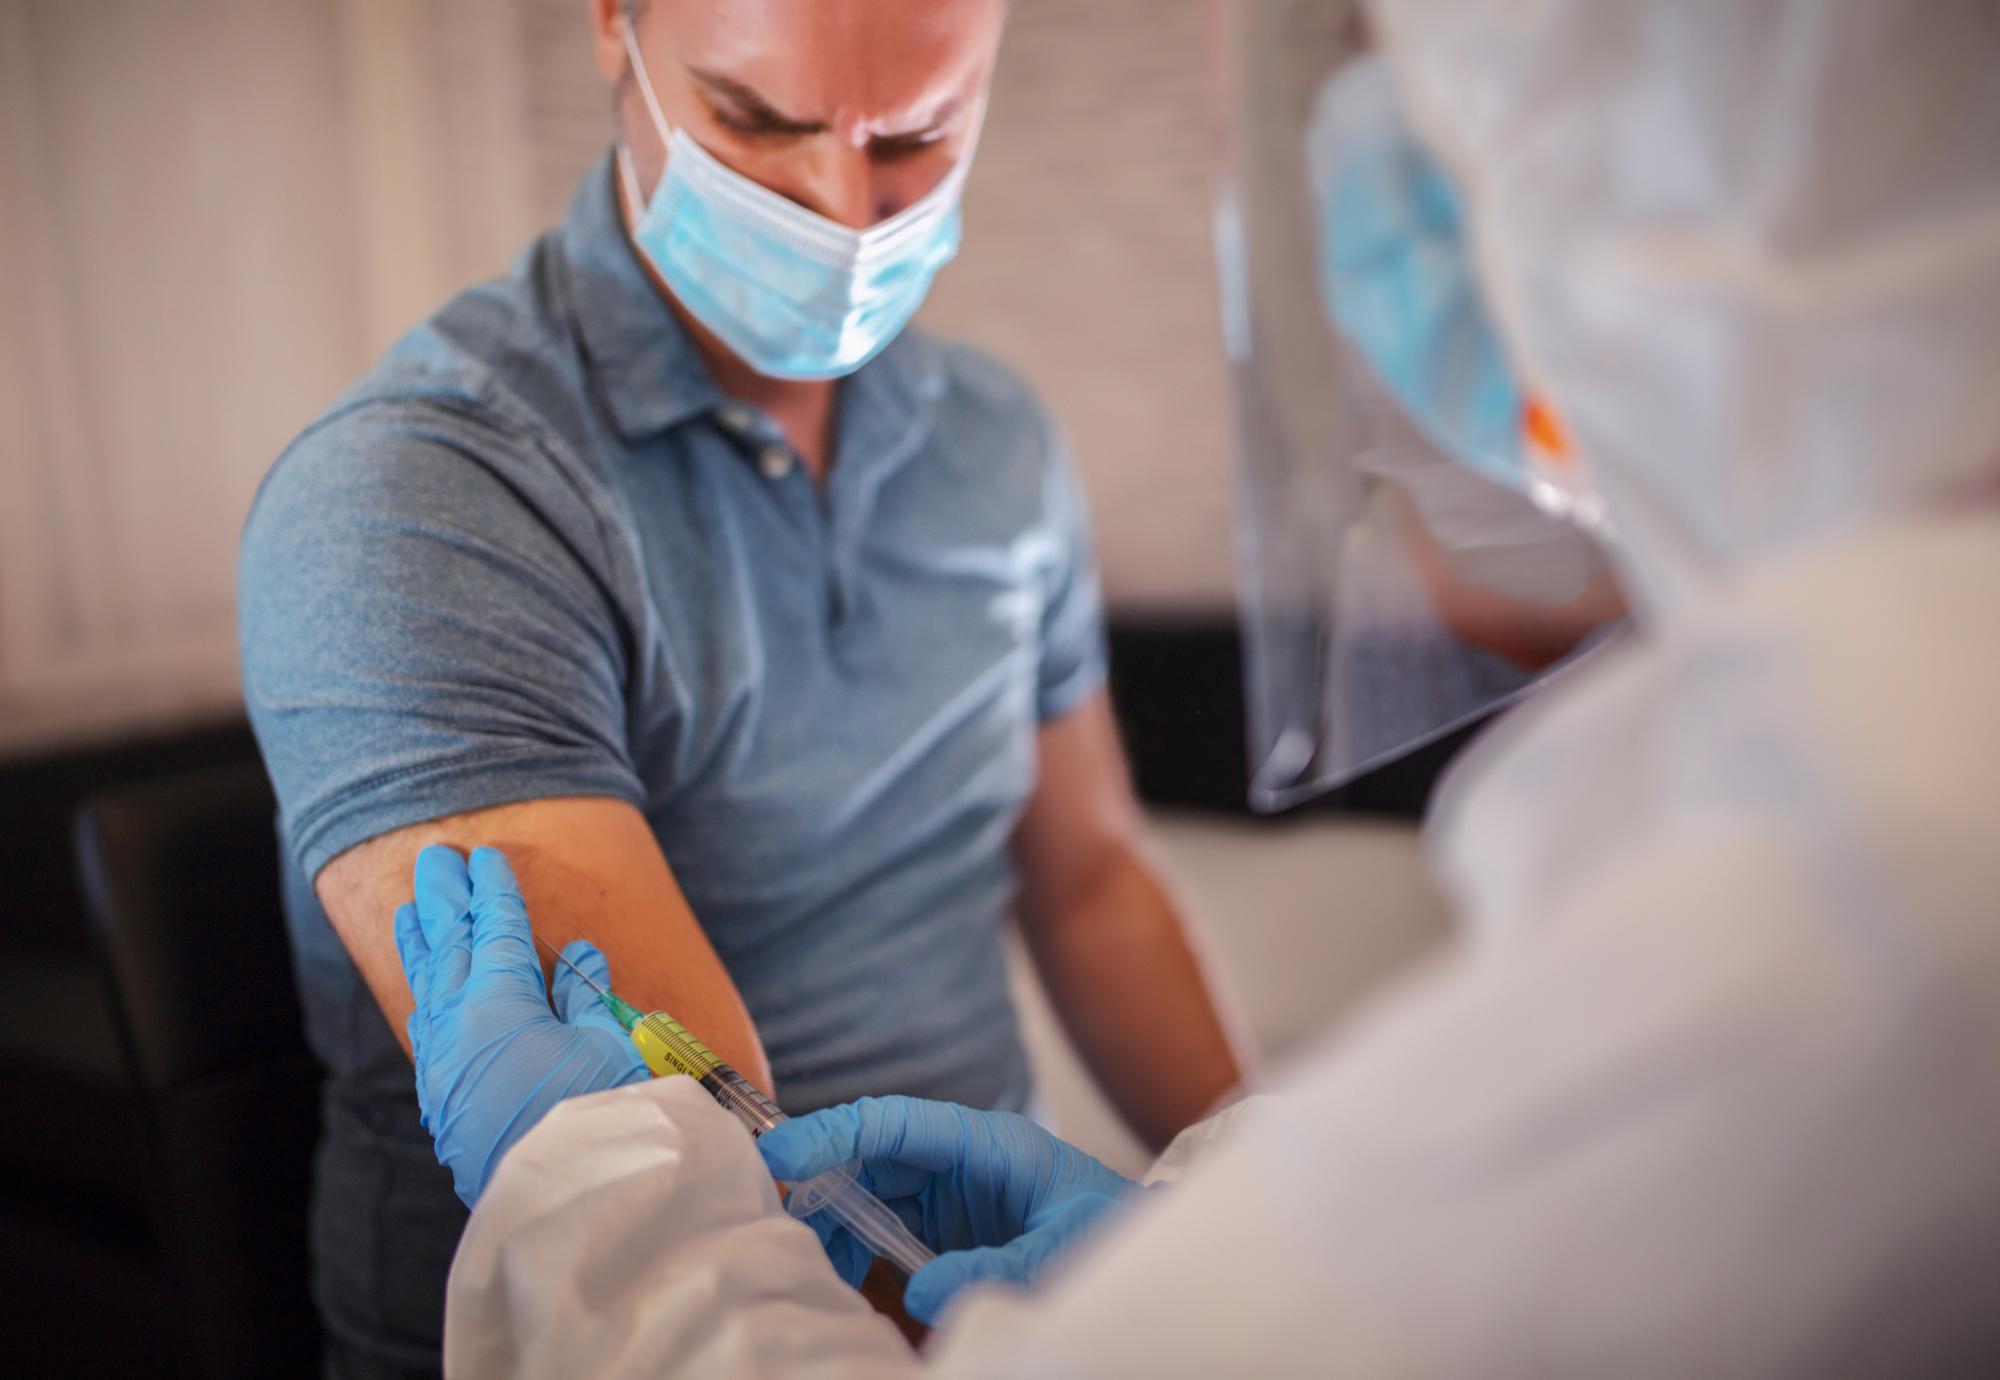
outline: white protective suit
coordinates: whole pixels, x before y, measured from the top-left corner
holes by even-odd
[[[1432,837],[1468,925],[1468,942],[1234,1117],[1180,1185],[1085,1245],[1042,1291],[968,1293],[919,1359],[833,1275],[809,1232],[785,1218],[746,1135],[686,1079],[566,1103],[508,1155],[473,1216],[450,1280],[447,1369],[464,1376],[1535,1374],[2000,1374],[2000,363],[2000,8],[1981,0],[1407,0],[1377,16],[1414,118],[1461,178],[1502,329],[1531,383],[1562,410],[1615,528],[1646,631],[1529,704],[1480,744],[1450,782]]]

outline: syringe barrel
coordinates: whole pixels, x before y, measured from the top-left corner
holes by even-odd
[[[756,1137],[787,1119],[787,1115],[756,1087],[727,1064],[718,1060],[711,1075],[701,1080],[710,1093]]]
[[[667,1013],[658,1010],[645,1016],[629,1029],[632,1040],[655,1077],[681,1073],[695,1078],[756,1137],[785,1119],[785,1114],[764,1094]]]

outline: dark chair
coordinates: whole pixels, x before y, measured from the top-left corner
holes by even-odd
[[[94,795],[79,808],[74,837],[90,916],[107,970],[115,1020],[143,1106],[151,1202],[185,1333],[181,1352],[195,1376],[307,1375],[318,1369],[319,1329],[308,1291],[307,1204],[321,1074],[305,1045],[281,912],[274,800],[261,769],[249,764],[166,779]]]

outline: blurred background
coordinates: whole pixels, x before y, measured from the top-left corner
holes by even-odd
[[[93,1349],[143,1371],[192,1367],[177,1334],[192,1295],[246,1265],[187,1205],[219,1176],[232,1123],[216,1108],[245,1072],[164,1015],[156,979],[200,958],[132,939],[131,928],[268,934],[280,957],[273,836],[238,698],[232,583],[238,531],[260,477],[287,440],[398,335],[460,287],[500,271],[560,210],[611,131],[608,94],[590,61],[583,0],[0,0],[0,888],[7,1017],[0,1024],[0,1093],[18,1112],[0,1132],[0,1319],[20,1355],[89,1367]],[[1247,818],[1234,594],[1231,427],[1208,230],[1213,145],[1201,0],[1015,0],[988,127],[967,195],[965,248],[924,309],[925,327],[980,342],[1035,380],[1069,435],[1092,501],[1113,621],[1114,695],[1166,858],[1241,991],[1260,1044],[1278,1062],[1446,932],[1411,826],[1453,741],[1359,783],[1300,818]],[[1074,1065],[1024,974],[1032,1047],[1060,1128],[1127,1169],[1143,1161]],[[160,839],[205,819],[215,825],[207,877],[159,878]],[[260,1189],[303,1224],[302,1162]],[[265,1282],[304,1265],[282,1220]],[[282,1063],[257,1076],[298,1085],[309,1120],[311,1069]],[[146,1044],[153,1020],[169,1022],[171,1060]],[[290,992],[266,993],[282,1026]],[[82,809],[87,868],[72,850]]]

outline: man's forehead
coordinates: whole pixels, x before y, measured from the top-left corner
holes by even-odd
[[[753,90],[785,115],[812,119],[857,112],[872,120],[922,120],[947,104],[974,94],[989,67],[1006,7],[1005,0],[650,0],[648,22],[661,24],[682,65]]]

